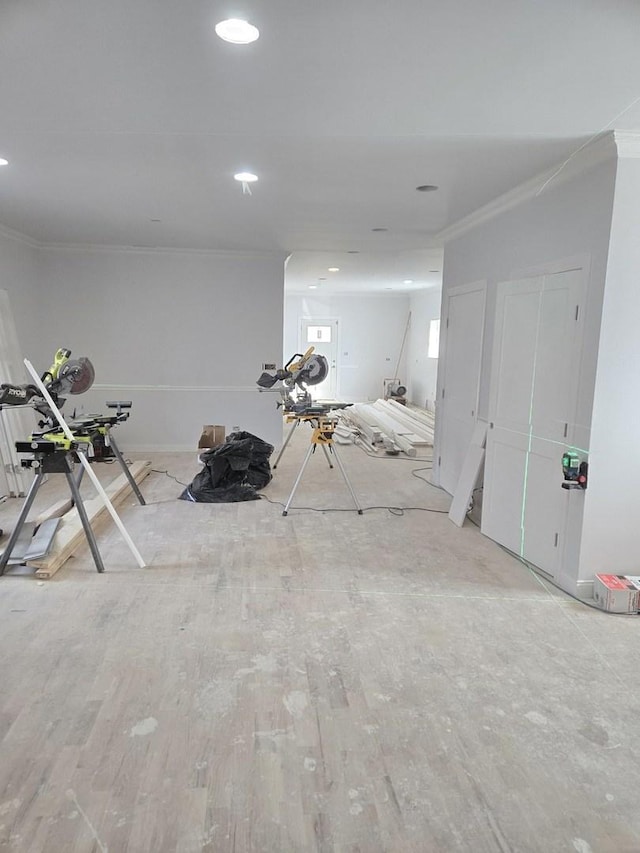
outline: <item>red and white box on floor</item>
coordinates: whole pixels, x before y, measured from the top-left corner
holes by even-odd
[[[640,606],[640,576],[627,576],[604,574],[597,574],[594,581],[593,596],[597,604],[604,610],[616,613],[638,613]]]

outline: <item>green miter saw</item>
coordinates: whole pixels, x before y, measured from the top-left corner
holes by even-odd
[[[60,348],[56,353],[52,365],[41,377],[42,381],[57,407],[61,408],[68,394],[76,395],[86,392],[94,382],[95,372],[91,362],[86,356],[71,360],[71,349]],[[53,426],[56,422],[50,409],[37,386],[31,384],[19,385],[0,383],[0,406],[21,406],[32,404],[35,410],[39,412],[43,419],[39,423],[39,427]]]

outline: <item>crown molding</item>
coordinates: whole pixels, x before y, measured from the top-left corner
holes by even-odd
[[[459,237],[482,224],[545,192],[550,185],[554,186],[572,179],[608,159],[617,157],[618,151],[617,134],[611,131],[586,142],[565,160],[515,187],[439,232],[435,237],[443,244]],[[640,156],[636,154],[626,156]]]
[[[44,250],[59,252],[108,254],[112,253],[129,254],[149,254],[170,255],[179,254],[221,257],[226,258],[267,259],[281,259],[283,263],[286,256],[286,251],[248,250],[231,250],[178,247],[159,247],[129,246],[113,244],[81,244],[40,242],[37,247]]]
[[[200,255],[227,258],[266,259],[281,259],[283,264],[287,256],[287,251],[247,250],[227,250],[169,247],[151,247],[102,244],[77,244],[40,241],[22,232],[17,231],[0,223],[0,235],[38,250],[80,253],[114,253],[137,254],[159,254],[164,255],[177,254]]]
[[[384,298],[389,299],[410,297],[411,295],[426,292],[433,288],[439,287],[439,284],[420,288],[415,288],[411,290],[395,290],[391,291],[381,290],[366,290],[350,289],[308,293],[308,289],[304,290],[285,288],[285,297],[290,298],[304,299],[327,303],[334,299],[340,299],[341,297],[374,298]]]
[[[10,228],[1,224],[0,225],[0,236],[22,243],[31,247],[32,248],[40,248],[42,244],[38,241],[28,235]]]
[[[619,158],[636,158],[640,157],[640,131],[614,131],[614,136]]]

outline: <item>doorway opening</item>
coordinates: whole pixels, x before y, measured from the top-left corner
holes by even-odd
[[[337,364],[339,319],[335,318],[319,317],[306,317],[301,319],[299,333],[299,352],[304,353],[309,347],[313,346],[316,353],[325,357],[329,366],[329,373],[324,381],[309,388],[313,400],[328,399],[335,399],[338,389]]]

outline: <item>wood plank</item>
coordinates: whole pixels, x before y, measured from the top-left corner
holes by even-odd
[[[397,408],[402,411],[408,416],[428,426],[433,427],[435,420],[434,414],[425,409],[418,409],[408,405],[404,406],[398,403],[394,400],[388,400],[392,407]]]
[[[449,512],[449,519],[459,527],[463,526],[469,507],[473,490],[477,481],[484,460],[485,452],[484,448],[474,445],[470,445],[462,469]]]
[[[34,521],[36,527],[53,518],[58,518],[63,516],[70,510],[72,509],[73,503],[71,497],[67,497],[57,501],[37,515]]]
[[[30,561],[28,565],[36,568],[36,577],[40,579],[47,579],[54,575],[64,563],[86,540],[82,524],[76,509],[72,509],[62,520],[50,552],[45,559]],[[123,473],[112,482],[105,490],[111,502],[114,506],[121,502],[133,491],[129,482]],[[98,520],[108,512],[101,498],[97,496],[83,503],[90,523],[94,527]],[[151,461],[136,461],[130,467],[130,471],[136,483],[140,483],[151,472]]]
[[[434,415],[425,411],[427,410],[419,410],[396,403],[398,402],[390,399],[387,403],[391,409],[396,411],[405,417],[427,428],[432,429],[434,425],[435,421]]]
[[[416,456],[416,449],[405,437],[397,432],[397,424],[388,416],[383,412],[375,410],[375,414],[372,410],[371,417],[374,417],[380,428],[395,444],[399,446],[401,450],[410,456]]]
[[[351,407],[348,413],[346,411],[341,415],[350,423],[373,444],[380,443],[381,439],[380,429],[370,424],[362,414],[357,409],[353,411],[355,407]]]
[[[484,462],[486,438],[488,423],[479,420],[475,426],[455,491],[449,513],[450,520],[459,527],[463,525],[467,514],[472,495]]]
[[[399,424],[398,432],[405,433],[417,434],[421,440],[431,444],[433,443],[433,430],[424,424],[408,415],[405,407],[393,401],[387,401],[379,400],[374,404],[374,408],[382,412]]]

